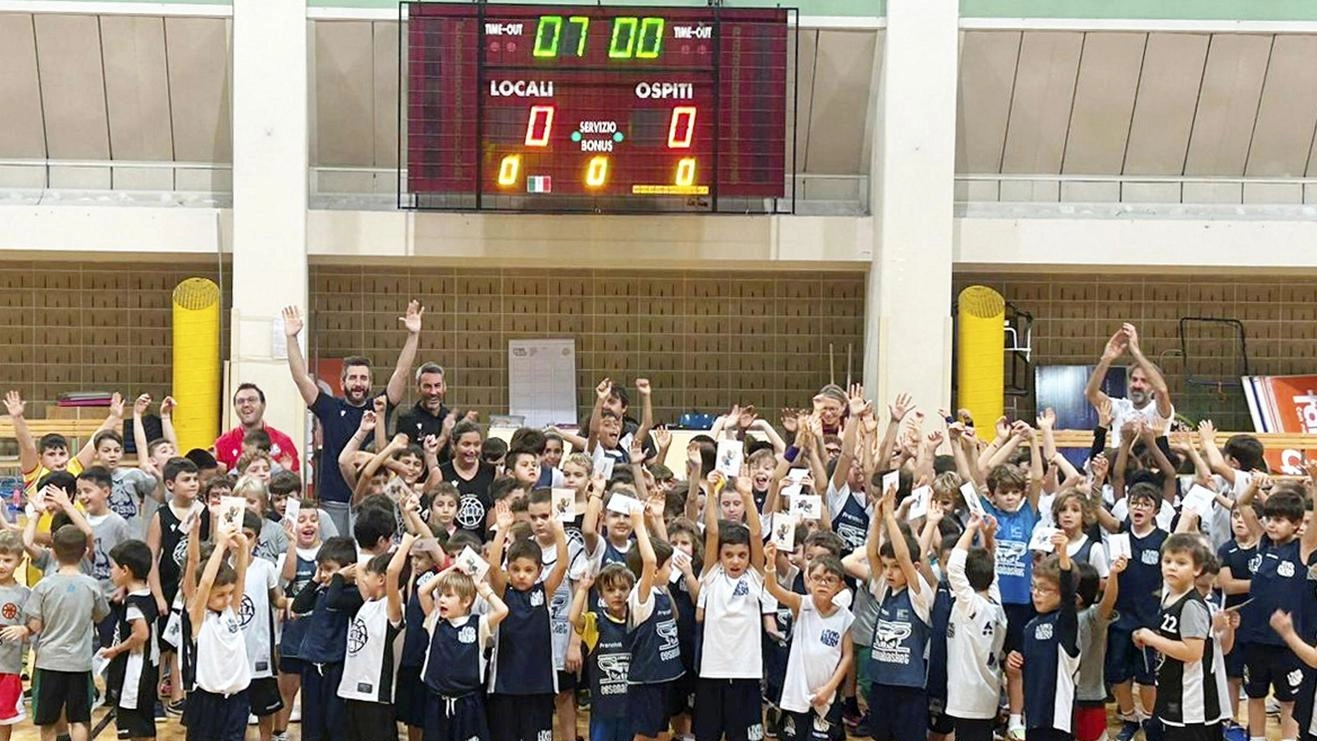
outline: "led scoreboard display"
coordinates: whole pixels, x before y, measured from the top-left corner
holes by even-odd
[[[791,210],[787,181],[795,166],[787,138],[789,50],[795,50],[791,11],[779,9],[676,8],[420,3],[402,3],[406,19],[405,75],[406,171],[400,182],[405,207],[553,211],[719,211],[758,212]]]

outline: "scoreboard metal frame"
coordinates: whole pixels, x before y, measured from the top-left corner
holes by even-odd
[[[775,214],[795,212],[798,15],[796,9],[463,3],[405,1],[400,3],[397,207],[402,209],[564,213],[701,214],[706,213]]]

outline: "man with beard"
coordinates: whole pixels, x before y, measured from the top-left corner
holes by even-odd
[[[419,368],[416,375],[418,400],[412,408],[398,413],[396,432],[407,435],[411,443],[421,445],[427,436],[434,436],[439,439],[441,463],[449,459],[448,445],[456,417],[444,404],[446,386],[444,369],[436,363],[426,362]]]
[[[1174,415],[1167,385],[1159,370],[1141,351],[1137,329],[1131,323],[1126,323],[1110,339],[1085,389],[1085,396],[1096,409],[1110,403],[1112,420],[1107,447],[1119,447],[1122,427],[1128,422],[1142,420],[1159,436],[1166,435]],[[1127,348],[1135,361],[1128,374],[1128,398],[1110,398],[1100,388],[1112,363],[1123,355]]]
[[[248,431],[265,430],[271,441],[270,455],[273,460],[295,472],[300,469],[300,461],[294,442],[284,433],[266,424],[263,419],[266,403],[264,392],[253,383],[243,383],[238,386],[233,399],[233,408],[238,417],[240,424],[218,438],[214,444],[215,458],[230,471],[243,453],[243,440]]]
[[[372,372],[368,358],[357,356],[345,358],[340,379],[344,397],[338,398],[322,391],[308,372],[297,337],[304,325],[297,306],[283,309],[289,369],[302,397],[319,422],[322,430],[322,461],[327,462],[320,467],[317,494],[323,510],[330,516],[339,533],[350,532],[349,507],[351,488],[344,480],[337,464],[342,449],[357,431],[363,414],[371,406]],[[402,398],[406,378],[416,355],[424,310],[414,299],[408,304],[405,316],[399,319],[406,327],[408,335],[385,390],[387,404],[384,419]]]

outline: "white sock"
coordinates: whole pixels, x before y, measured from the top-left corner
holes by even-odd
[[[1265,737],[1250,737],[1250,741],[1266,741]]]
[[[1010,728],[1016,728],[1023,727],[1023,714],[1010,714],[1008,726]]]

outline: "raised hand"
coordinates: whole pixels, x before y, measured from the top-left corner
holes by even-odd
[[[1113,403],[1109,397],[1104,397],[1096,408],[1099,420],[1099,425],[1109,430],[1114,421]]]
[[[110,415],[118,419],[122,419],[125,411],[125,402],[123,396],[118,392],[113,392],[109,407],[110,411]]]
[[[1104,454],[1100,453],[1090,461],[1090,468],[1095,481],[1104,481],[1110,469],[1110,462]]]
[[[390,440],[389,447],[396,449],[405,448],[409,443],[409,437],[404,433],[398,433]]]
[[[851,416],[861,416],[869,403],[865,396],[864,388],[862,384],[853,384],[850,388],[848,394],[848,405]]]
[[[1136,353],[1140,352],[1139,337],[1138,332],[1134,325],[1130,323],[1124,323],[1121,330],[1127,340],[1128,347],[1132,353]]]
[[[1104,349],[1103,358],[1109,360],[1115,360],[1124,354],[1125,350],[1129,343],[1129,339],[1127,336],[1124,327],[1115,333],[1109,340]],[[1128,327],[1132,325],[1127,324],[1123,326]]]
[[[757,420],[757,411],[755,405],[746,405],[745,407],[741,407],[737,416],[737,425],[743,429],[747,429]]]
[[[506,536],[509,530],[515,522],[515,518],[511,510],[507,499],[503,499],[495,503],[495,519],[497,527],[501,537]]]
[[[7,412],[11,417],[23,417],[25,409],[25,403],[17,390],[9,390],[5,396],[5,404]]]
[[[290,338],[296,337],[303,328],[304,324],[299,308],[295,306],[287,306],[282,311],[285,335]]]
[[[652,391],[650,381],[645,378],[638,378],[633,381],[636,391],[642,396],[649,396]]]
[[[1051,429],[1055,427],[1056,415],[1054,409],[1048,406],[1042,414],[1037,417],[1037,427],[1040,429]]]
[[[788,408],[783,408],[780,413],[780,423],[785,431],[792,433],[796,432],[798,428],[798,411]]]
[[[149,394],[144,393],[138,396],[134,401],[133,410],[134,417],[139,417],[144,415],[149,408],[152,400]]]
[[[425,453],[433,456],[437,456],[440,446],[438,437],[434,435],[426,435],[422,441],[422,447]]]
[[[382,419],[387,410],[387,406],[388,402],[387,395],[383,394],[372,398],[372,407],[377,416]]]
[[[167,396],[161,401],[160,408],[160,413],[162,417],[167,417],[172,415],[172,412],[177,405],[176,400],[171,396]]]
[[[422,318],[425,310],[417,300],[411,300],[408,304],[406,308],[405,316],[399,318],[409,333],[416,334],[420,332],[422,327]]]
[[[998,439],[1004,439],[1010,436],[1012,427],[1005,416],[1000,416],[995,423],[995,429]]]
[[[371,410],[366,410],[362,415],[359,425],[359,430],[369,433],[374,431],[377,425],[378,419],[375,412]]]
[[[612,386],[611,379],[606,377],[595,388],[597,398],[601,401],[607,400],[611,396]]]
[[[897,422],[902,421],[909,412],[913,409],[912,397],[907,393],[901,392],[897,397],[895,401],[889,405],[889,411],[892,419]]]
[[[1124,572],[1128,564],[1128,560],[1126,556],[1122,555],[1112,561],[1109,566],[1109,572],[1112,574],[1118,574]]]
[[[672,439],[671,433],[665,425],[660,425],[654,429],[654,435],[655,441],[660,449],[664,449],[670,446]]]

